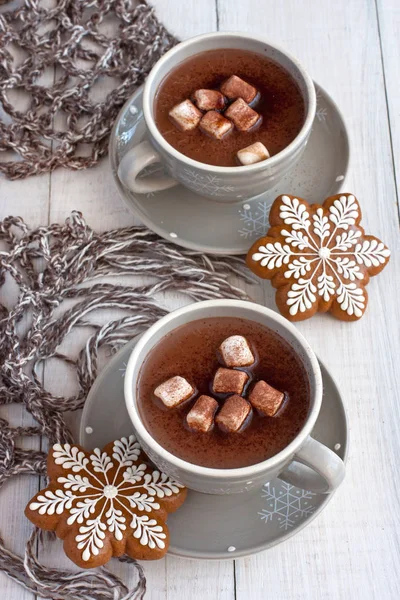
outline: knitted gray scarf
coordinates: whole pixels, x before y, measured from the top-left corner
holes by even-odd
[[[0,304],[0,359],[1,365],[0,404],[20,403],[34,417],[38,426],[13,428],[2,418],[0,424],[0,488],[11,478],[18,475],[46,475],[46,455],[40,451],[22,449],[15,444],[18,436],[47,436],[50,444],[70,442],[72,437],[64,418],[65,412],[82,408],[98,372],[98,355],[101,348],[114,352],[165,314],[167,310],[156,301],[155,295],[161,292],[183,292],[192,300],[223,298],[248,298],[244,292],[227,282],[229,275],[239,276],[242,280],[253,281],[246,269],[242,257],[220,258],[182,249],[164,240],[143,227],[128,227],[97,234],[87,225],[80,213],[74,212],[64,225],[53,224],[30,231],[20,218],[9,217],[0,223],[0,290],[4,296],[11,277],[19,288],[18,299],[12,307]],[[136,600],[143,597],[146,588],[143,569],[137,562],[124,556],[120,560],[133,563],[137,569],[138,583],[132,590],[105,568],[77,573],[46,567],[38,562],[35,550],[37,538],[42,539],[41,534],[35,529],[26,545],[25,557],[21,557],[11,552],[0,537],[0,569],[29,590],[44,598],[72,600]],[[39,367],[55,357],[75,369],[79,387],[77,394],[71,397],[55,396],[43,386]],[[89,326],[91,333],[77,356],[65,356],[58,349],[65,337],[74,330]],[[94,324],[90,317],[101,309],[118,307],[125,315],[101,324]],[[153,283],[136,287],[121,284],[121,275],[152,275]],[[117,275],[115,283],[95,280]],[[19,327],[24,317],[24,328]],[[46,534],[46,543],[52,537]],[[64,302],[70,307],[64,310]]]

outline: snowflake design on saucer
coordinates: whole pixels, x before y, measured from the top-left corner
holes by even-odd
[[[326,108],[325,107],[321,107],[316,110],[316,117],[320,122],[324,122],[326,121],[328,112]]]
[[[222,185],[219,177],[212,175],[204,175],[192,169],[184,168],[183,172],[180,176],[181,181],[185,183],[196,192],[200,194],[205,194],[213,196],[222,192],[229,193],[234,192],[234,186]]]
[[[248,254],[247,263],[259,277],[271,279],[274,286],[278,288],[276,299],[279,309],[290,320],[299,320],[310,317],[318,311],[325,312],[329,310],[337,317],[346,320],[357,320],[363,315],[367,304],[367,293],[365,288],[370,276],[378,274],[389,261],[390,251],[379,239],[365,234],[360,226],[361,212],[358,202],[353,194],[341,194],[328,198],[323,205],[309,205],[305,200],[286,195],[278,197],[272,206],[269,219],[271,226],[266,237],[260,239],[254,243]]]
[[[106,543],[114,549],[116,556],[129,549],[129,540],[132,547],[138,544],[150,550],[163,554],[167,547],[167,529],[162,517],[168,509],[171,497],[182,495],[183,486],[156,470],[152,469],[144,462],[145,458],[134,435],[115,441],[102,450],[96,449],[89,453],[76,446],[68,444],[53,446],[49,461],[50,486],[38,493],[27,507],[28,517],[41,527],[60,530],[72,541],[82,563],[87,563],[103,553]],[[52,527],[56,519],[56,527]]]
[[[273,486],[268,482],[263,489],[262,497],[266,499],[266,508],[259,512],[261,519],[268,523],[275,519],[279,522],[279,527],[286,531],[302,520],[309,516],[314,512],[315,508],[311,500],[316,494],[296,487],[283,481],[280,485]]]
[[[132,138],[135,132],[135,127],[130,127],[130,128],[120,133],[121,134],[117,136],[117,143],[118,151],[121,152],[130,141]]]
[[[250,239],[263,234],[268,224],[269,207],[266,202],[258,202],[256,208],[247,203],[243,205],[242,209],[239,210],[239,219],[244,222],[244,227],[238,231],[240,235],[246,239]]]
[[[121,373],[121,377],[124,378],[126,374],[127,366],[127,364],[124,360],[122,364],[122,365],[124,365],[117,370]]]

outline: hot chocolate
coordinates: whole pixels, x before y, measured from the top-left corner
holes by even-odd
[[[231,317],[200,319],[179,327],[164,337],[150,352],[143,363],[137,382],[138,407],[144,425],[159,444],[174,455],[194,464],[215,468],[235,468],[248,466],[266,460],[283,449],[296,437],[306,420],[310,404],[308,378],[304,367],[294,350],[285,340],[268,328],[252,321]]]
[[[250,164],[249,160],[263,160],[278,153],[291,143],[299,132],[304,122],[305,108],[301,92],[293,78],[280,65],[257,53],[235,49],[219,49],[200,53],[184,61],[168,74],[158,89],[155,100],[155,121],[160,132],[173,147],[190,158],[208,164],[220,166],[237,166],[241,164]],[[245,155],[239,153],[246,148]],[[257,144],[253,152],[253,144]]]

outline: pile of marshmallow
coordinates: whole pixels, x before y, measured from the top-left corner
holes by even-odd
[[[199,127],[201,131],[215,139],[220,140],[235,128],[242,132],[246,132],[253,129],[261,124],[262,118],[252,107],[259,99],[260,95],[257,89],[234,74],[221,85],[220,91],[209,89],[200,89],[195,91],[193,95],[193,102],[187,99],[173,107],[169,112],[169,116],[174,125],[180,130],[186,132],[193,130]],[[260,141],[238,151],[237,158],[242,165],[248,165],[262,161],[270,157],[268,150]]]
[[[220,353],[227,368],[218,368],[213,379],[212,389],[215,394],[228,395],[221,408],[219,402],[213,397],[206,395],[199,396],[186,416],[187,425],[193,430],[205,433],[209,432],[215,424],[223,431],[227,433],[241,432],[248,423],[254,408],[261,416],[275,417],[284,402],[284,394],[272,387],[262,380],[257,381],[248,395],[248,400],[242,396],[249,381],[249,374],[240,368],[253,366],[256,361],[245,337],[238,335],[233,335],[226,339],[220,346]],[[176,408],[184,402],[194,399],[196,392],[195,388],[184,378],[180,376],[174,376],[157,387],[154,391],[154,395],[169,409]]]

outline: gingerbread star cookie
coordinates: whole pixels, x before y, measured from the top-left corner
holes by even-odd
[[[390,251],[379,239],[366,234],[361,226],[361,209],[354,195],[345,193],[329,197],[322,206],[317,204],[310,205],[303,199],[287,195],[278,196],[272,205],[269,217],[270,227],[266,236],[257,240],[250,249],[247,256],[247,264],[258,276],[271,280],[273,286],[277,288],[276,297],[277,306],[283,315],[292,321],[303,320],[313,316],[316,312],[330,312],[339,319],[349,321],[360,319],[366,310],[368,298],[366,288],[369,278],[378,274],[389,261]]]
[[[55,444],[48,455],[48,476],[51,482],[31,500],[25,510],[26,517],[40,528],[55,531],[58,537],[64,540],[64,550],[67,556],[80,567],[91,568],[105,564],[111,557],[126,554],[135,559],[159,559],[166,553],[169,545],[169,532],[165,522],[169,513],[179,508],[186,498],[186,488],[149,466],[146,457],[142,452],[134,435],[110,443],[102,451],[98,449],[86,453],[79,445]]]

